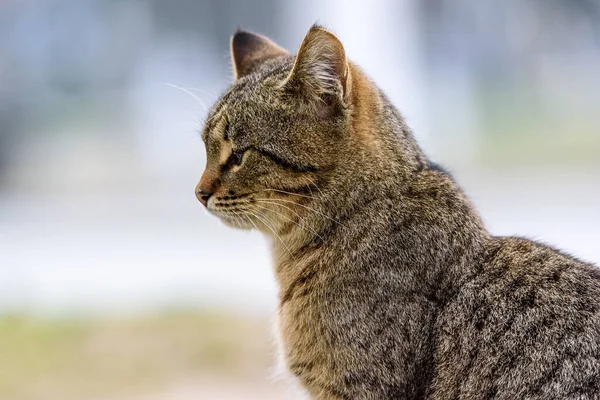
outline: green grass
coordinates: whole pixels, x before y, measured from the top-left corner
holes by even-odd
[[[93,398],[134,390],[150,390],[168,385],[184,378],[216,376],[232,379],[251,379],[264,376],[272,357],[268,324],[263,321],[228,316],[217,313],[196,313],[178,312],[145,317],[122,319],[53,319],[25,316],[0,316],[0,399],[20,400],[57,399],[63,400]]]

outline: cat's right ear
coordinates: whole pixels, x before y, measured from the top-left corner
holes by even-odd
[[[260,64],[269,59],[280,56],[286,55],[289,53],[269,39],[261,35],[245,31],[238,29],[231,39],[231,53],[235,80],[239,79],[253,72]]]
[[[344,48],[341,42],[333,33],[318,25],[313,25],[306,35],[299,49],[293,68],[284,85],[285,89],[308,100],[310,104],[314,105],[319,114],[328,115],[340,101],[344,102],[347,97],[349,67]]]

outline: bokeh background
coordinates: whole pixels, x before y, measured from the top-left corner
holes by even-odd
[[[4,400],[154,400],[295,398],[283,384],[272,378],[274,354],[270,324],[277,297],[266,242],[256,233],[232,231],[207,214],[192,194],[206,158],[199,134],[207,109],[232,81],[228,39],[238,26],[266,34],[294,52],[311,24],[318,20],[342,38],[348,55],[380,84],[402,111],[428,155],[450,169],[477,206],[493,234],[519,234],[556,245],[587,260],[600,263],[600,3],[595,0],[381,0],[377,1],[265,0],[170,0],[1,0],[0,5],[0,398]]]

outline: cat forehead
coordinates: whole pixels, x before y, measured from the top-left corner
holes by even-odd
[[[217,123],[219,119],[228,114],[235,113],[237,109],[243,109],[256,103],[258,103],[259,98],[264,96],[264,90],[260,86],[260,82],[236,82],[225,92],[213,107],[209,114],[208,120],[211,124],[211,126]]]
[[[282,57],[281,59],[271,60],[264,63],[252,73],[235,81],[221,99],[222,103],[240,103],[270,96],[275,94],[278,87],[280,87],[287,78],[293,66],[294,57]]]
[[[233,120],[252,116],[258,109],[272,106],[277,96],[276,89],[287,77],[292,69],[294,57],[282,57],[280,59],[265,63],[253,73],[234,82],[215,104],[209,114],[204,129],[203,138],[205,142],[209,134],[214,131],[218,133],[219,122],[229,117]]]
[[[247,114],[252,114],[252,111],[272,103],[276,95],[275,90],[262,82],[250,83],[233,85],[221,98],[215,105],[211,111],[208,119],[213,125],[217,123],[219,119],[227,117],[234,120],[236,116]]]
[[[234,127],[240,123],[246,123],[250,120],[256,118],[260,114],[265,114],[260,110],[263,110],[267,101],[264,95],[260,95],[255,91],[235,91],[233,87],[229,92],[224,95],[211,111],[205,123],[203,134],[203,139],[206,143],[210,137],[221,140],[225,135],[225,131],[232,127]]]

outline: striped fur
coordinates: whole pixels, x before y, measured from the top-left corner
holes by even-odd
[[[215,190],[207,204],[208,210],[236,228],[261,230],[269,240],[280,294],[278,321],[281,352],[286,366],[313,399],[362,400],[405,399],[600,399],[600,271],[594,266],[545,245],[521,238],[491,236],[461,189],[444,169],[426,159],[397,110],[357,66],[347,61],[339,39],[317,25],[309,31],[296,58],[260,42],[260,53],[254,56],[250,48],[234,49],[235,62],[244,72],[214,106],[204,131],[208,160],[203,179]],[[243,162],[232,169],[222,163],[230,151],[244,151]],[[239,44],[258,42],[246,39]]]

